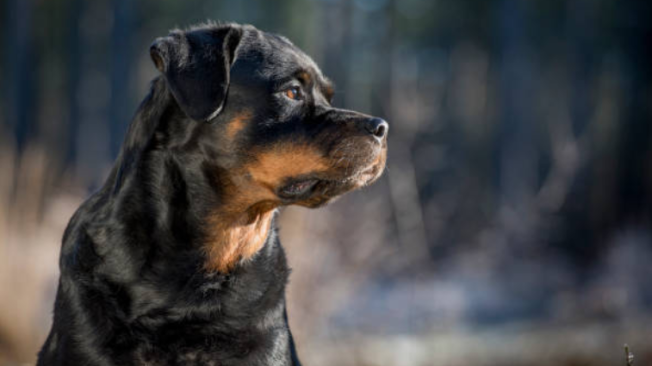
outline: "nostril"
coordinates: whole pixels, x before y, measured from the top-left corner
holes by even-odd
[[[385,137],[386,134],[388,129],[388,125],[387,123],[383,121],[383,123],[379,125],[374,134],[376,137],[381,138]]]
[[[387,134],[389,127],[387,122],[380,118],[373,118],[367,121],[366,127],[367,131],[376,137],[380,139],[384,138]]]

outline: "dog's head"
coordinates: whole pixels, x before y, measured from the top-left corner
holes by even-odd
[[[228,24],[203,26],[184,31],[173,31],[169,36],[157,39],[151,47],[151,57],[162,74],[178,108],[189,120],[180,137],[175,138],[177,148],[202,159],[201,169],[209,179],[219,180],[219,186],[228,188],[226,194],[238,197],[238,209],[256,206],[274,207],[292,204],[317,207],[342,194],[373,182],[382,174],[386,160],[388,123],[381,119],[356,112],[332,107],[333,86],[323,75],[314,61],[284,37],[263,32],[249,26]]]

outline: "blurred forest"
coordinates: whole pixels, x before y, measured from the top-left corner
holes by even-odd
[[[281,236],[294,270],[288,293],[290,320],[305,364],[354,366],[495,365],[625,365],[622,344],[629,343],[639,365],[652,364],[652,1],[581,0],[283,0],[279,1],[65,0],[0,0],[0,366],[32,363],[49,327],[58,270],[58,252],[64,227],[77,206],[104,181],[133,114],[156,72],[147,53],[151,41],[173,29],[210,19],[251,23],[264,30],[286,35],[315,59],[336,85],[335,105],[382,116],[390,122],[388,170],[378,183],[318,211],[288,207],[281,215]]]

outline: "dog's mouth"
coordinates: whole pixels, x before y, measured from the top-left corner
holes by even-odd
[[[353,180],[347,179],[336,180],[330,179],[305,178],[292,179],[278,190],[276,194],[283,202],[283,204],[297,204],[311,207],[315,207],[322,204],[336,196],[338,196],[354,188]]]
[[[277,195],[284,199],[296,199],[304,197],[311,194],[314,188],[320,181],[319,179],[309,178],[305,178],[301,179],[293,179],[278,190]]]
[[[373,162],[364,168],[351,170],[347,169],[338,173],[319,173],[290,178],[276,190],[276,195],[282,200],[284,204],[297,204],[312,207],[317,207],[336,197],[348,192],[370,184],[377,180],[383,172],[385,165],[385,150],[383,150]]]

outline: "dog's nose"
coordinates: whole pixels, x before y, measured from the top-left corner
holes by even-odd
[[[386,137],[389,127],[388,123],[384,120],[380,118],[375,117],[369,119],[365,121],[365,128],[370,134],[374,135],[377,139],[381,140]]]

